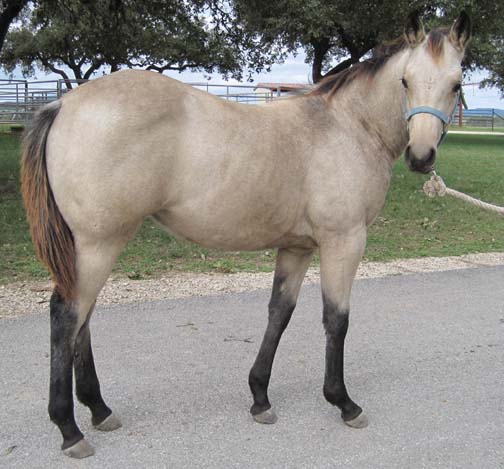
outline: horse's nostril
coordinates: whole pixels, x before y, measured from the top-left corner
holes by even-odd
[[[435,160],[436,154],[436,149],[431,147],[428,158],[425,161],[425,165],[428,166],[432,166]]]
[[[427,173],[431,171],[434,165],[436,157],[436,148],[430,146],[418,144],[411,144],[407,146],[405,153],[405,157],[407,164],[411,170],[420,172]]]

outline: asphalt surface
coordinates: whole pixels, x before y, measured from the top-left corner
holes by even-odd
[[[262,291],[97,309],[92,322],[94,349],[105,398],[124,423],[120,430],[106,434],[92,430],[87,410],[77,403],[76,412],[81,428],[96,449],[96,456],[82,461],[69,460],[59,452],[60,435],[46,415],[48,378],[48,316],[37,314],[0,321],[0,467],[28,467],[130,468],[151,467],[260,468],[335,467],[354,468],[504,468],[504,267],[499,267],[391,277],[355,282],[346,363],[347,386],[352,396],[367,412],[371,425],[362,431],[343,426],[337,411],[324,401],[322,394],[324,343],[319,286],[304,287],[297,309],[279,347],[269,394],[280,420],[273,426],[255,424],[247,413],[251,402],[247,382],[247,374],[257,352],[266,322],[269,291]]]

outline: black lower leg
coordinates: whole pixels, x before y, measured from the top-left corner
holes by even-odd
[[[357,417],[363,411],[360,407],[352,401],[347,392],[344,381],[344,344],[349,322],[349,316],[348,311],[342,311],[336,306],[324,299],[323,321],[326,332],[326,368],[323,392],[327,401],[341,409],[341,413],[343,420],[348,421]]]
[[[51,353],[50,390],[48,411],[51,419],[58,427],[63,437],[62,449],[66,449],[72,446],[82,439],[83,435],[75,423],[72,386],[72,371],[75,335],[77,324],[77,316],[70,303],[65,303],[61,296],[55,291],[51,297],[50,308],[51,336]]]
[[[274,357],[283,332],[287,326],[289,322],[295,307],[295,302],[280,291],[286,278],[279,276],[275,276],[272,295],[269,305],[269,314],[268,325],[258,354],[249,375],[249,384],[253,397],[254,403],[250,410],[253,415],[257,415],[271,408],[267,393]]]
[[[74,363],[76,382],[76,393],[79,400],[91,410],[93,425],[97,425],[103,422],[112,412],[105,403],[101,395],[100,386],[95,367],[92,350],[89,323],[86,322],[79,333],[76,340],[74,359]]]

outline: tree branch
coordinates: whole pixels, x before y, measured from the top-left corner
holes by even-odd
[[[361,55],[356,57],[351,57],[338,64],[327,72],[324,76],[324,77],[336,74],[344,70],[354,64],[358,62],[359,62],[359,60],[364,54]]]
[[[195,68],[199,66],[198,64],[193,63],[190,63],[182,65],[181,66],[169,65],[160,66],[152,64],[146,67],[145,70],[152,70],[156,71],[160,73],[163,73],[163,71],[168,70],[183,71],[189,68]]]
[[[339,25],[337,29],[341,40],[341,44],[350,54],[351,57],[338,64],[327,72],[324,76],[328,76],[336,74],[344,70],[354,64],[359,62],[360,59],[374,47],[376,46],[376,40],[371,34],[365,38],[363,46],[359,46],[356,39]]]
[[[71,82],[69,77],[64,70],[59,69],[54,66],[53,64],[43,57],[39,56],[38,58],[44,66],[45,67],[53,72],[62,76],[66,86],[69,91],[73,89]]]
[[[98,70],[104,63],[103,61],[99,61],[97,62],[93,62],[86,72],[84,73],[83,78],[84,80],[88,80],[94,72]]]

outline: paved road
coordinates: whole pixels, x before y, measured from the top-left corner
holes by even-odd
[[[0,467],[78,468],[202,467],[209,468],[248,467],[292,468],[296,467],[395,468],[504,468],[504,266],[367,280],[356,282],[347,357],[347,383],[355,399],[367,410],[371,425],[359,431],[343,426],[336,411],[324,402],[321,391],[323,375],[323,337],[318,286],[304,287],[295,315],[280,347],[270,394],[280,419],[274,427],[255,424],[248,415],[250,398],[246,379],[264,329],[269,291],[263,291],[99,309],[94,318],[94,344],[105,397],[123,420],[123,429],[106,435],[90,429],[88,414],[79,404],[76,412],[82,428],[97,451],[95,457],[75,463],[59,453],[60,435],[46,418],[48,328],[46,315],[36,315],[0,321]]]

